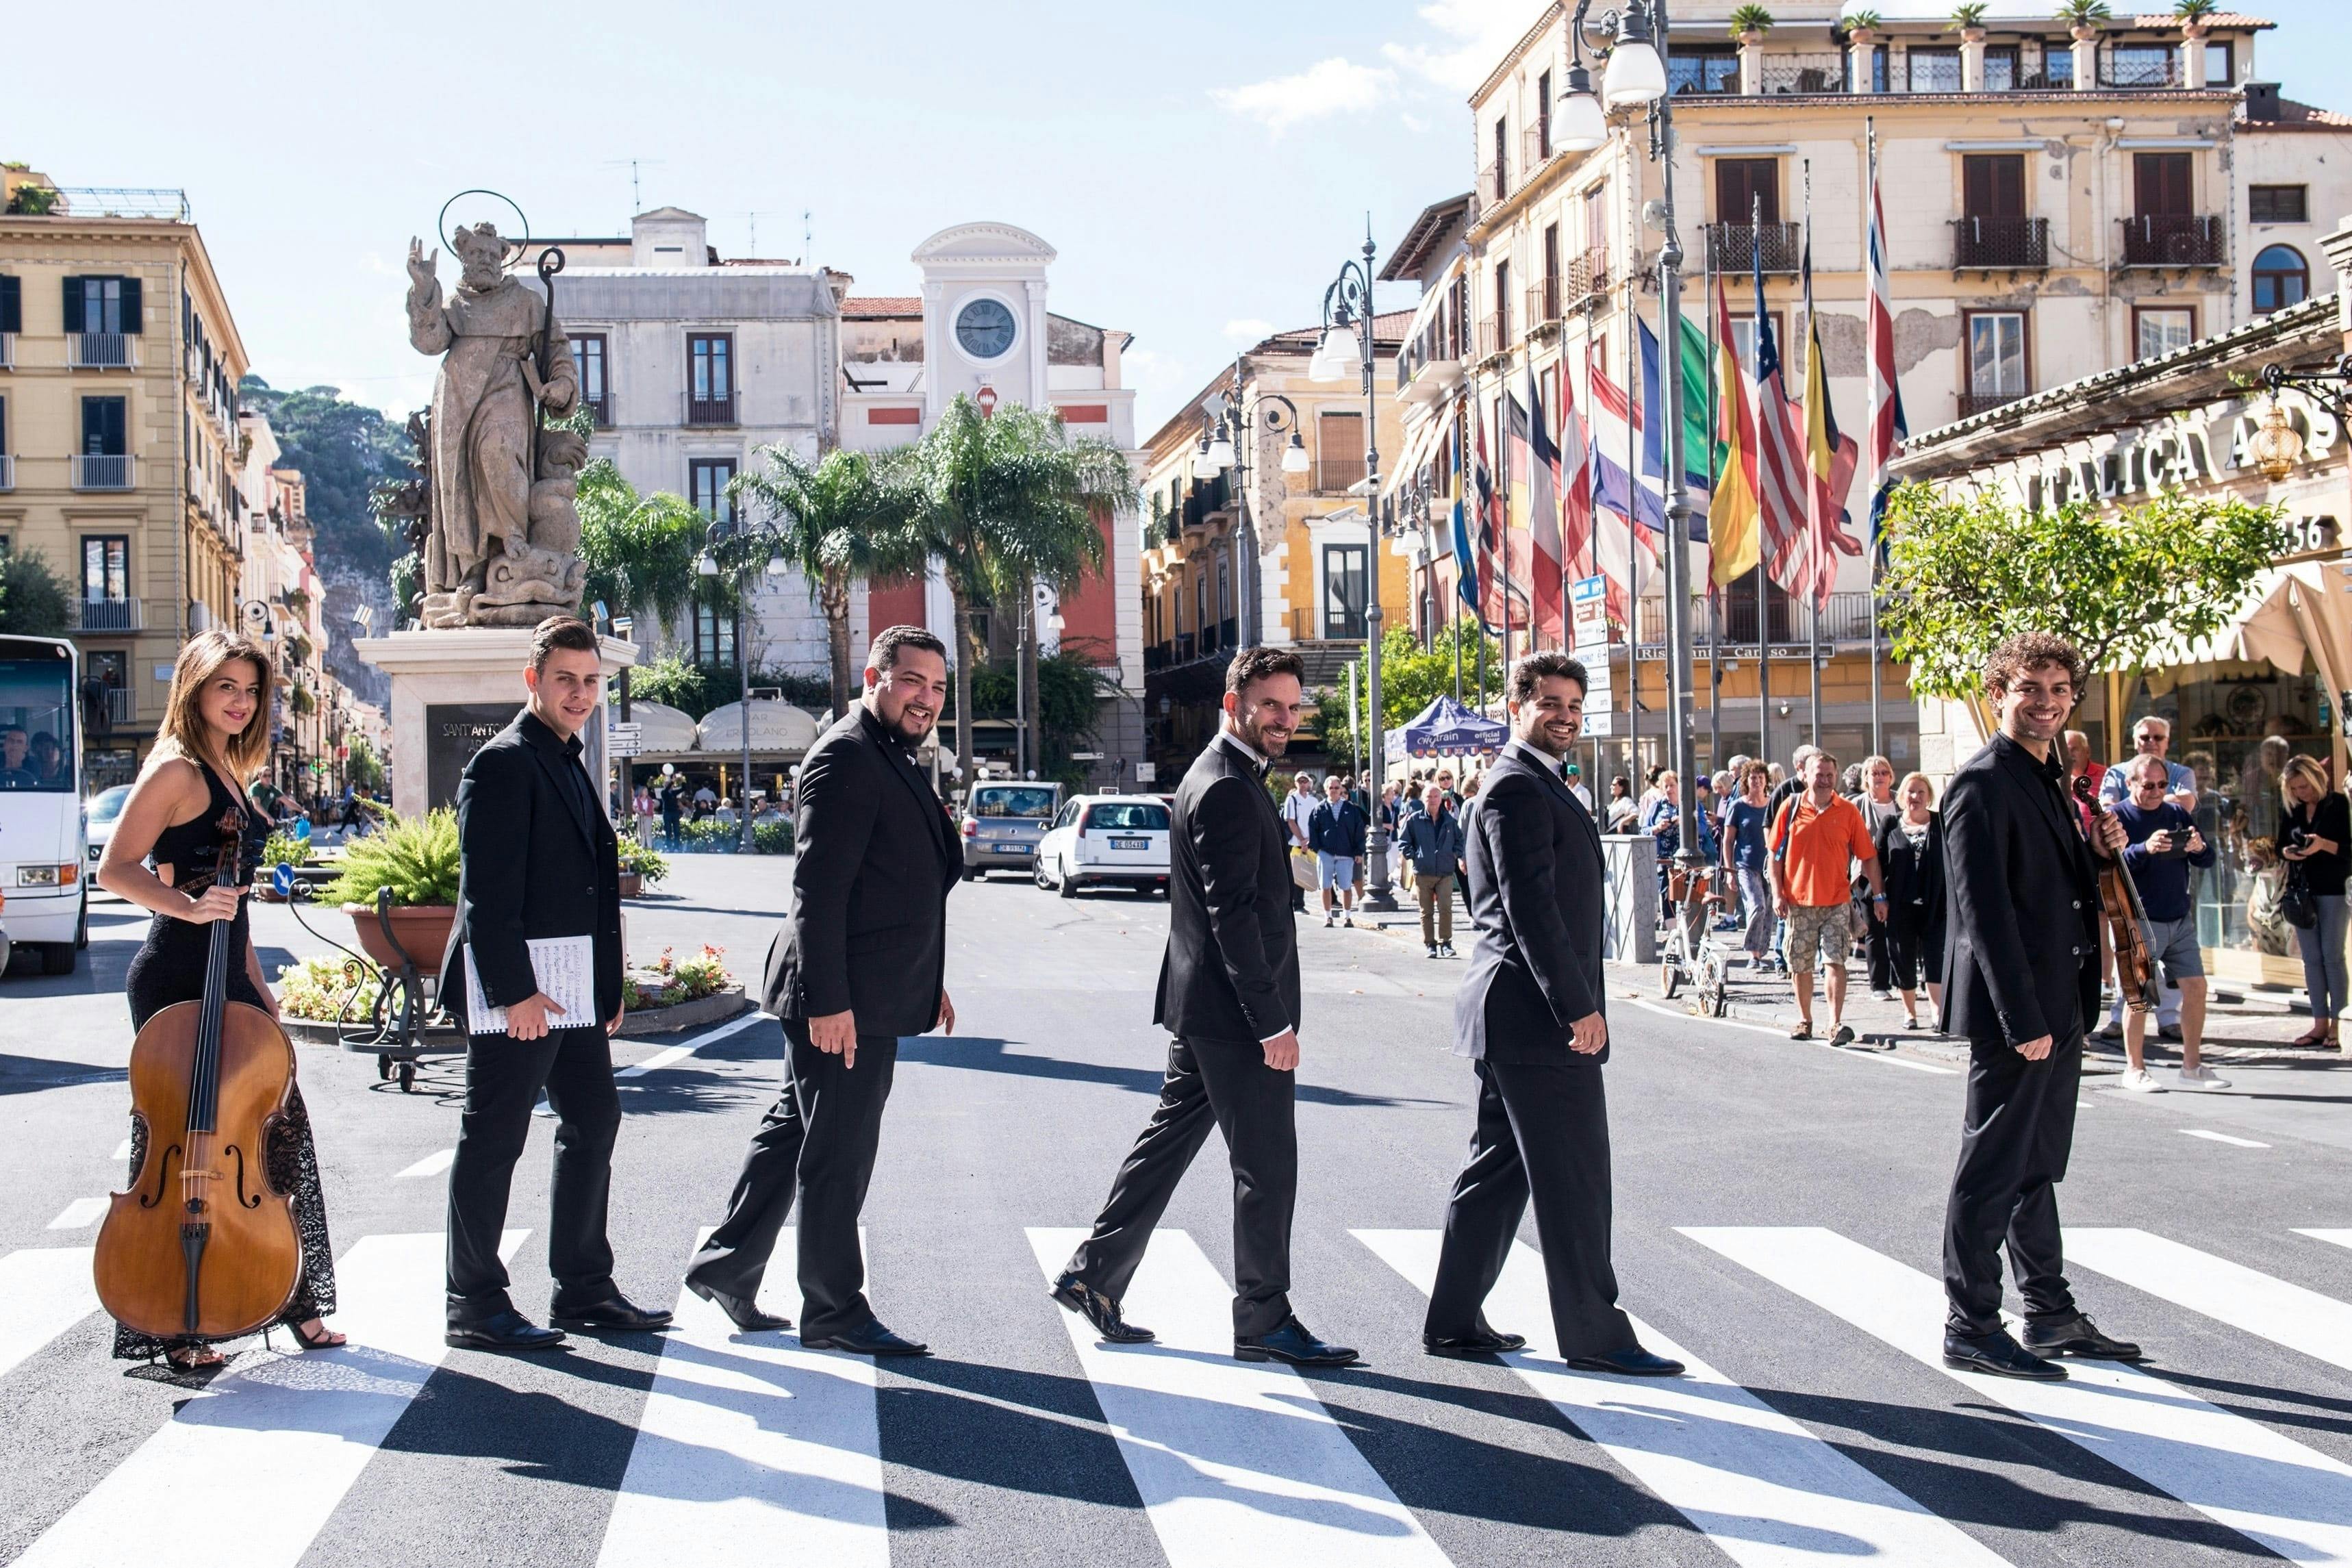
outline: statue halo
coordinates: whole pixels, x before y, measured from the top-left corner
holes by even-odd
[[[504,204],[514,213],[521,231],[520,237],[506,237],[509,251],[503,266],[510,268],[527,253],[530,243],[529,220],[518,204],[504,194],[486,188],[469,188],[457,193],[445,203],[436,220],[436,229],[445,250],[454,257],[457,251],[447,226],[449,210],[467,196],[477,195],[490,196]]]

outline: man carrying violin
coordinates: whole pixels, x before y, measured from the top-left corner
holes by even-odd
[[[2104,1335],[2079,1309],[2065,1279],[2055,1189],[2069,1162],[2085,1026],[2097,1006],[2100,978],[2098,858],[2113,861],[2126,846],[2124,826],[2103,814],[2093,844],[2064,790],[2065,758],[2056,743],[2086,679],[2084,659],[2069,643],[2047,633],[2023,633],[2002,641],[1989,658],[1982,680],[2000,721],[1994,738],[1954,773],[1944,805],[1948,896],[1947,1026],[1971,1043],[1961,1144],[1948,1207],[1944,1246],[1948,1313],[1943,1350],[1947,1366],[2022,1378],[2064,1379],[2059,1355],[2136,1361],[2139,1347]],[[2022,1346],[2002,1325],[2000,1250],[2008,1245],[2027,1317]]]
[[[2123,859],[2138,892],[2144,917],[2140,923],[2152,965],[2161,967],[2163,985],[2179,993],[2183,1058],[2178,1082],[2189,1089],[2225,1089],[2229,1083],[2200,1060],[2207,988],[2190,900],[2189,867],[2210,868],[2217,858],[2186,809],[2168,795],[2171,781],[2166,760],[2151,753],[2120,765],[2126,776],[2126,800],[2112,807],[2127,837]],[[2148,1013],[2131,1009],[2125,1017],[2126,1089],[2138,1093],[2161,1092],[2162,1087],[2145,1067],[2144,1047],[2150,1019]]]

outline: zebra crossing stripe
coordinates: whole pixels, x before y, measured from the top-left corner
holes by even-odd
[[[1683,1234],[1961,1384],[1974,1397],[1991,1400],[2034,1420],[2109,1463],[2284,1557],[2298,1563],[2352,1563],[2352,1467],[2202,1399],[2186,1388],[2120,1363],[2069,1360],[2067,1382],[2042,1384],[1945,1369],[1940,1356],[1945,1302],[1942,1282],[1827,1229],[1811,1227],[1683,1227]]]
[[[829,1568],[887,1568],[889,1557],[873,1360],[803,1349],[789,1331],[740,1334],[717,1307],[682,1291],[603,1542],[598,1568],[676,1564],[686,1542],[699,1568],[772,1568],[782,1563],[823,1563]],[[796,1253],[795,1233],[789,1227],[779,1236],[774,1257],[788,1262]]]
[[[445,1355],[444,1237],[435,1234],[366,1236],[337,1261],[340,1309],[334,1323],[351,1341],[341,1350],[241,1357],[88,1493],[16,1561],[20,1568],[96,1568],[152,1558],[188,1568],[294,1568]],[[191,1531],[184,1525],[194,1511],[235,1523],[234,1529]],[[528,1232],[509,1229],[502,1237],[501,1254],[511,1258]]]
[[[1955,1525],[1928,1510],[1645,1323],[1635,1326],[1645,1347],[1687,1364],[1689,1375],[1676,1380],[1610,1376],[1570,1370],[1558,1356],[1540,1254],[1517,1241],[1486,1305],[1490,1321],[1529,1338],[1528,1351],[1502,1358],[1523,1381],[1650,1490],[1684,1515],[1732,1561],[1748,1568],[1785,1568],[1871,1557],[1919,1568],[1998,1568],[2005,1561]],[[1435,1279],[1442,1232],[1423,1230],[1356,1230],[1354,1236],[1426,1296]]]
[[[2065,1258],[2142,1291],[2339,1368],[2352,1371],[2352,1306],[2205,1252],[2136,1228],[2068,1229],[2064,1236]]]
[[[100,1307],[92,1281],[92,1247],[25,1248],[0,1258],[0,1374],[5,1373]]]
[[[454,1163],[455,1148],[446,1148],[430,1153],[394,1173],[394,1179],[420,1179],[440,1174],[449,1170]]]
[[[1296,1373],[1276,1363],[1246,1363],[1233,1360],[1232,1289],[1185,1231],[1160,1228],[1123,1303],[1132,1318],[1159,1332],[1156,1343],[1104,1346],[1085,1320],[1061,1311],[1072,1342],[1171,1568],[1227,1568],[1237,1562],[1344,1568],[1426,1567],[1449,1562]],[[1047,1281],[1060,1275],[1083,1230],[1032,1227],[1027,1234]]]

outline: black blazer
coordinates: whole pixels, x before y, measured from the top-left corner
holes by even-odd
[[[945,899],[961,876],[961,851],[940,798],[905,749],[859,700],[819,739],[803,760],[797,795],[793,907],[767,955],[763,1005],[780,1018],[803,1019],[851,1010],[860,1036],[916,1036],[937,1026],[943,980]]]
[[[1515,740],[1487,771],[1467,823],[1468,910],[1477,931],[1474,952],[1455,1003],[1456,1055],[1507,1063],[1593,1067],[1606,1060],[1609,1049],[1586,1057],[1569,1048],[1572,1022],[1605,1008],[1602,968],[1607,882],[1600,837],[1592,819],[1540,752]]]
[[[464,768],[456,801],[462,856],[457,912],[443,963],[439,997],[450,1014],[463,1019],[466,995],[461,951],[471,946],[487,998],[500,1007],[524,1001],[538,989],[526,944],[530,939],[593,935],[598,1023],[610,1019],[620,1008],[623,966],[616,836],[602,812],[586,808],[600,794],[562,740],[527,709],[484,746]],[[567,788],[566,768],[578,776],[579,789]]]
[[[1172,818],[1169,938],[1159,979],[1154,1020],[1180,1037],[1257,1042],[1299,1027],[1300,991],[1288,854],[1291,839],[1264,786],[1259,763],[1240,742],[1221,732],[1188,769],[1176,792]]]
[[[1923,844],[1916,848],[1902,826],[1901,813],[1880,823],[1876,837],[1877,856],[1888,904],[1888,921],[1907,930],[1927,931],[1943,928],[1946,920],[1945,851],[1942,813],[1931,810],[1928,829]]]
[[[2062,773],[2052,773],[2003,733],[1955,772],[1943,805],[1948,922],[1945,983],[1948,1027],[1979,1047],[2010,1047],[2042,1036],[2077,1037],[2098,1010],[2100,952],[2095,865],[2073,804],[2060,795]]]

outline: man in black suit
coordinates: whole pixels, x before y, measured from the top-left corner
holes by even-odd
[[[1302,660],[1286,648],[1240,649],[1228,668],[1221,731],[1180,782],[1172,815],[1170,926],[1154,1018],[1173,1035],[1160,1104],[1119,1172],[1093,1229],[1050,1289],[1055,1300],[1088,1318],[1105,1341],[1129,1343],[1152,1339],[1150,1331],[1125,1321],[1119,1305],[1155,1226],[1213,1123],[1225,1135],[1234,1182],[1234,1354],[1240,1360],[1333,1367],[1354,1363],[1355,1350],[1318,1341],[1297,1318],[1288,1300],[1290,1235],[1297,1185],[1295,1073],[1299,1058],[1300,988],[1287,856],[1290,838],[1263,784],[1267,767],[1285,752],[1301,713]]]
[[[2057,742],[2085,682],[2085,664],[2073,646],[2050,634],[2026,633],[2004,640],[1989,658],[1983,683],[2000,721],[1992,741],[1954,773],[1943,805],[1947,892],[1946,1026],[1971,1042],[1961,1145],[1948,1206],[1944,1247],[1948,1310],[1943,1359],[1951,1366],[2018,1377],[2063,1379],[2058,1355],[2135,1361],[2139,1347],[2102,1334],[2076,1305],[2065,1279],[2054,1185],[2065,1174],[2075,1114],[2084,1028],[2097,1008],[2101,968],[2096,860],[2065,787],[2065,757]],[[2001,1323],[2000,1248],[2005,1238],[2027,1315],[2022,1346]],[[2096,855],[2108,858],[2124,849],[2126,832],[2111,816],[2099,818]]]
[[[1582,664],[1555,650],[1518,659],[1505,687],[1513,738],[1486,775],[1467,829],[1468,907],[1478,935],[1455,1005],[1456,1053],[1475,1058],[1480,1091],[1469,1158],[1454,1183],[1423,1338],[1429,1353],[1461,1358],[1520,1350],[1524,1336],[1495,1331],[1482,1314],[1531,1197],[1559,1350],[1571,1367],[1639,1375],[1679,1375],[1684,1365],[1643,1350],[1620,1308],[1611,1256],[1612,1197],[1608,1125],[1601,1068],[1609,1055],[1602,970],[1606,885],[1599,831],[1568,786],[1562,769],[1580,733],[1588,675]]]
[[[754,1136],[722,1222],[690,1264],[685,1283],[747,1331],[791,1326],[755,1305],[761,1278],[797,1189],[802,1202],[797,1250],[803,1345],[874,1355],[927,1355],[928,1348],[881,1325],[866,1298],[858,1219],[877,1156],[881,1119],[893,1078],[899,1037],[954,1027],[954,1010],[943,985],[945,898],[961,879],[961,853],[947,813],[913,756],[942,710],[948,688],[945,644],[923,628],[899,625],[875,637],[864,673],[866,694],[810,750],[800,771],[793,909],[768,955],[763,1005],[785,1023],[790,1080]]]
[[[514,721],[474,755],[464,770],[457,799],[462,859],[457,910],[438,992],[450,1012],[464,1019],[468,962],[478,973],[486,1000],[506,1010],[506,1032],[468,1036],[467,1098],[450,1178],[447,1231],[447,1343],[494,1350],[541,1350],[563,1343],[562,1331],[534,1325],[513,1308],[499,1249],[514,1165],[527,1142],[533,1105],[543,1089],[557,1119],[549,1247],[556,1321],[583,1328],[645,1330],[667,1324],[671,1314],[635,1308],[616,1289],[606,1228],[611,1153],[621,1120],[608,1040],[621,1021],[623,969],[616,838],[583,763],[580,733],[602,702],[601,657],[593,630],[577,618],[555,616],[536,627],[524,676],[530,701]],[[561,1005],[541,992],[527,944],[537,938],[593,938],[595,1016],[565,1020]]]

